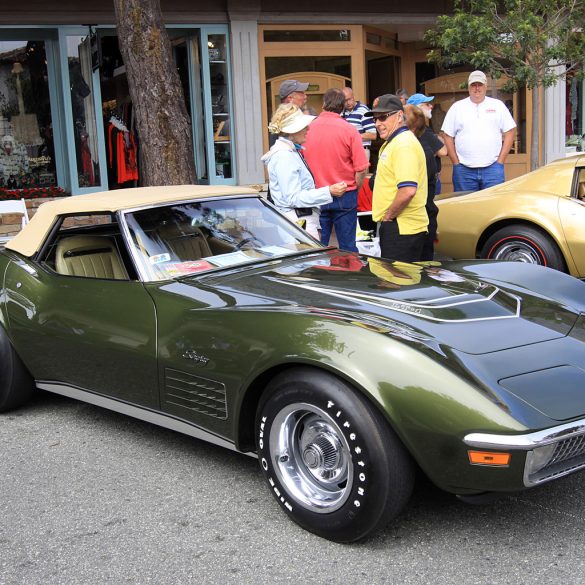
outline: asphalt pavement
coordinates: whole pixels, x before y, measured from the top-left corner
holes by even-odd
[[[470,506],[422,481],[418,485],[407,509],[395,522],[365,542],[352,545],[333,544],[303,530],[285,517],[265,486],[256,460],[109,411],[41,392],[28,407],[0,416],[0,585],[107,584],[307,584],[324,585],[381,584],[404,585],[585,585],[585,473],[577,474],[527,492],[506,497],[486,506]]]

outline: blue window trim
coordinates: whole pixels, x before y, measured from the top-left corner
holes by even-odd
[[[9,41],[23,41],[36,40],[45,42],[45,51],[47,62],[48,85],[51,117],[53,129],[53,135],[56,177],[58,186],[69,192],[71,188],[68,178],[67,161],[63,146],[66,142],[63,120],[63,102],[58,80],[59,80],[60,68],[58,49],[58,29],[54,27],[49,27],[34,25],[25,27],[5,26],[0,26],[0,40]]]
[[[87,36],[91,32],[88,26],[82,27],[59,27],[58,31],[59,37],[59,50],[61,73],[61,93],[63,100],[63,119],[65,126],[67,160],[69,161],[68,169],[70,189],[73,195],[86,194],[108,190],[107,164],[103,123],[101,116],[102,109],[101,96],[101,90],[98,70],[92,72],[92,95],[94,106],[98,146],[98,160],[100,172],[100,184],[92,187],[80,187],[78,180],[77,157],[75,147],[75,140],[73,122],[73,114],[71,98],[70,83],[67,49],[67,36]]]
[[[201,60],[203,76],[204,100],[204,116],[207,140],[207,152],[209,175],[209,184],[230,185],[236,185],[237,170],[235,153],[234,120],[234,109],[232,89],[231,49],[228,26],[224,25],[201,26]],[[216,177],[215,151],[213,137],[213,119],[211,101],[211,87],[209,53],[207,49],[208,37],[211,35],[225,35],[226,43],[226,61],[228,78],[226,81],[227,85],[231,128],[230,133],[230,151],[232,175],[230,179]]]

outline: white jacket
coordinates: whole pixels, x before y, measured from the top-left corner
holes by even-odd
[[[268,169],[270,193],[275,205],[283,212],[290,211],[295,208],[319,206],[331,202],[332,198],[328,186],[320,188],[315,188],[314,180],[306,164],[292,142],[280,136],[267,154],[262,156],[262,160]]]

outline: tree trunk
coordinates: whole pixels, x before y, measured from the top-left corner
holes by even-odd
[[[532,89],[532,124],[530,142],[531,146],[530,163],[530,170],[532,171],[539,167],[539,122],[540,118],[539,114],[540,94],[540,88],[537,86]]]
[[[172,56],[170,42],[163,21],[159,0],[114,0],[119,45],[126,69],[130,94],[134,109],[141,153],[141,185],[166,185],[195,183],[196,179],[191,130],[191,122],[187,113],[182,87]]]

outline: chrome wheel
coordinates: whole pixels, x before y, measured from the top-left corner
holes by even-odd
[[[529,242],[525,242],[518,240],[512,240],[500,246],[491,257],[496,260],[511,261],[528,263],[541,265],[546,264],[537,248],[531,246]]]
[[[480,257],[503,261],[512,261],[544,266],[560,270],[566,270],[566,265],[562,254],[556,243],[549,235],[534,227],[525,225],[510,225],[498,230],[488,238],[482,248]]]
[[[349,445],[336,422],[324,411],[312,405],[304,403],[295,403],[287,406],[278,412],[272,425],[269,438],[269,446],[272,463],[279,480],[287,489],[299,505],[314,512],[327,513],[337,510],[344,504],[351,490],[353,482],[353,469]]]

